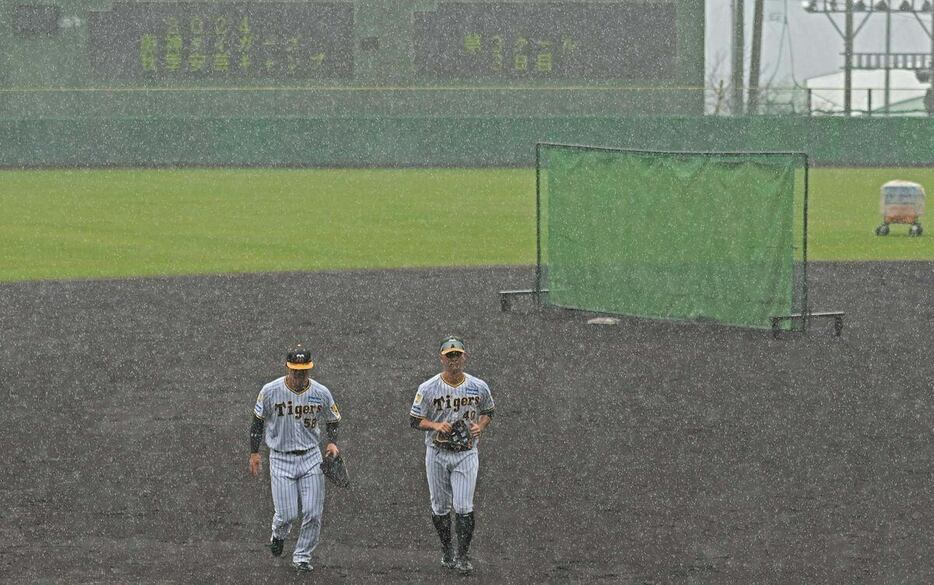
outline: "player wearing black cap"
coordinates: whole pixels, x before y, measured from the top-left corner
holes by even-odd
[[[263,386],[256,400],[250,434],[249,472],[256,477],[263,467],[259,449],[263,441],[268,446],[272,494],[275,510],[269,547],[273,556],[282,555],[285,539],[294,521],[299,518],[299,502],[301,506],[301,527],[292,558],[294,568],[300,572],[312,571],[312,554],[318,543],[324,504],[325,484],[321,469],[322,455],[319,445],[322,433],[326,435],[326,454],[334,458],[339,452],[336,442],[341,415],[329,389],[308,377],[313,365],[309,350],[299,345],[288,351],[286,359],[287,374]]]

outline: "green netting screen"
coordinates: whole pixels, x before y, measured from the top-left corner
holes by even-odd
[[[770,327],[769,316],[790,315],[798,303],[806,302],[806,290],[795,290],[807,279],[795,276],[795,207],[796,171],[807,169],[805,154],[745,153],[666,153],[541,144],[537,150],[539,229],[538,290],[550,291],[545,297],[550,305],[614,314],[674,320],[711,320],[726,324],[751,327]],[[806,216],[803,235],[806,242]]]

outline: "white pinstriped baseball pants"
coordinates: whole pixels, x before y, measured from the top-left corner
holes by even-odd
[[[459,452],[448,451],[430,445],[426,450],[426,472],[429,488],[432,511],[436,515],[448,515],[452,506],[456,514],[467,514],[473,511],[473,501],[479,465],[478,449]]]
[[[299,502],[301,502],[302,516],[300,532],[293,554],[293,562],[311,562],[311,556],[319,541],[325,494],[325,482],[320,467],[321,460],[320,453],[310,451],[303,455],[294,455],[270,450],[269,458],[272,496],[275,510],[272,522],[272,534],[275,538],[284,539],[288,534],[293,523],[298,517]]]

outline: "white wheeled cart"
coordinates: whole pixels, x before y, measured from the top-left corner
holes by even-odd
[[[914,182],[899,180],[892,180],[882,186],[880,192],[880,211],[884,222],[876,228],[875,233],[880,236],[888,235],[890,224],[910,224],[909,236],[920,236],[923,232],[920,219],[924,212],[925,204],[925,191],[921,185]]]

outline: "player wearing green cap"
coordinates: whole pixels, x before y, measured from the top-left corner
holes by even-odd
[[[426,473],[429,486],[432,520],[442,543],[442,565],[468,575],[473,569],[468,552],[474,529],[474,516],[473,501],[479,465],[478,448],[480,436],[490,423],[494,413],[494,402],[487,382],[464,372],[467,355],[464,341],[456,337],[447,337],[440,345],[440,359],[443,371],[420,385],[410,410],[411,426],[425,432],[426,458]],[[452,441],[452,434],[457,426],[463,426],[457,421],[465,421],[469,434],[465,442]],[[452,508],[454,513],[455,532],[457,537],[457,551],[453,546],[451,515]]]

